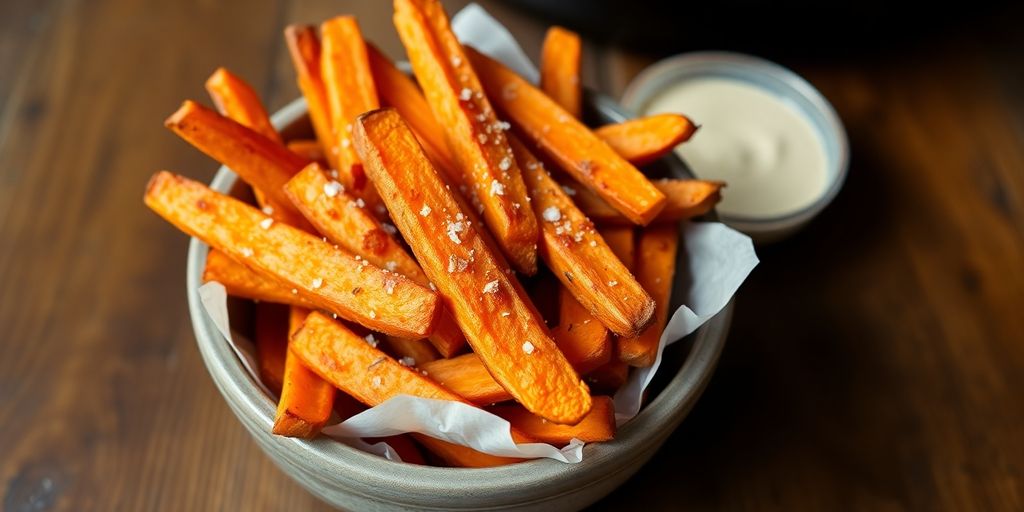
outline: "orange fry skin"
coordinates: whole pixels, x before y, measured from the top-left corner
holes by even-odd
[[[709,212],[721,199],[721,189],[725,187],[725,182],[715,181],[678,179],[660,179],[652,182],[667,198],[666,206],[654,220],[653,223],[676,223],[681,220],[693,218]],[[611,225],[632,225],[631,221],[622,215],[598,196],[587,189],[576,188],[575,202],[584,213],[596,223]]]
[[[434,118],[443,126],[448,146],[461,173],[462,180],[456,183],[467,186],[475,200],[474,204],[481,212],[496,241],[515,268],[526,276],[536,273],[538,223],[527,203],[527,195],[518,166],[509,149],[502,124],[497,118],[459,42],[450,29],[448,18],[437,0],[395,0],[394,22]]]
[[[578,423],[574,425],[559,425],[548,422],[524,409],[519,404],[506,404],[489,407],[490,412],[507,420],[515,428],[540,441],[558,446],[567,445],[573,438],[586,442],[600,442],[612,440],[616,431],[614,404],[611,398],[607,396],[593,396],[593,407],[591,412]]]
[[[614,253],[628,270],[632,271],[635,267],[635,256],[636,246],[634,228],[628,224],[623,226],[606,226],[598,229],[600,233]]]
[[[328,148],[334,144],[334,140],[327,98],[323,83],[320,67],[322,48],[315,27],[308,25],[290,25],[284,30],[284,35],[291,59],[296,72],[298,87],[306,100],[309,117],[317,138],[322,148]],[[337,156],[326,150],[325,155],[331,167],[338,168]]]
[[[351,141],[351,125],[357,115],[380,108],[363,38],[357,22],[353,16],[339,16],[321,23],[321,74],[326,95],[334,138],[327,152],[337,155],[337,169],[341,181],[352,195],[362,198],[374,208],[380,203],[372,184],[367,179],[365,172]]]
[[[396,109],[406,121],[416,135],[428,157],[454,180],[461,183],[458,167],[448,148],[443,130],[434,118],[429,106],[421,91],[414,81],[394,65],[388,57],[372,44],[367,42],[367,52],[379,96],[383,105]]]
[[[441,306],[438,296],[429,290],[405,278],[358,261],[345,252],[308,233],[271,219],[258,210],[233,198],[213,191],[201,184],[163,170],[151,177],[144,199],[150,208],[186,233],[196,237],[260,273],[268,275],[315,305],[374,330],[393,335],[415,338],[427,336],[433,328]],[[385,292],[385,282],[393,282],[393,295]]]
[[[426,371],[429,378],[454,393],[473,403],[483,406],[505,401],[512,399],[511,395],[495,381],[479,357],[473,353],[468,353],[456,357],[431,361],[418,365],[419,369]]]
[[[290,437],[311,438],[316,436],[329,419],[333,408],[335,393],[335,388],[304,366],[302,362],[289,350],[286,356],[283,386],[281,392],[273,428],[274,434]],[[310,312],[303,308],[291,307],[289,317],[289,335],[293,334],[300,328]]]
[[[532,199],[531,206],[542,220],[542,242],[540,248],[541,256],[555,275],[577,300],[610,330],[620,335],[633,336],[639,333],[650,323],[655,304],[629,271],[621,263],[587,217],[583,215],[563,189],[549,176],[543,166],[518,139],[513,137],[511,143],[517,159],[523,163],[523,171]]]
[[[166,126],[199,150],[236,172],[242,179],[261,192],[272,206],[275,219],[302,229],[312,229],[284,195],[282,188],[286,181],[308,163],[303,158],[289,151],[282,145],[237,122],[193,101],[187,101],[164,122]]]
[[[612,356],[612,340],[608,329],[574,298],[564,286],[559,288],[559,326],[551,332],[557,345],[579,374],[584,375],[610,361]]]
[[[289,308],[283,305],[265,302],[255,304],[255,312],[254,341],[260,379],[268,389],[275,393],[280,394],[284,380],[285,363],[289,333]]]
[[[657,159],[671,151],[675,146],[690,139],[699,127],[685,116],[677,114],[658,114],[634,119],[619,123],[606,125],[594,130],[595,134],[605,142],[622,157],[635,165],[643,165]]]
[[[205,86],[219,112],[230,118],[266,137],[281,145],[282,139],[272,124],[266,110],[254,89],[242,79],[225,68],[220,66],[206,81]]]
[[[484,362],[496,380],[528,409],[556,423],[575,423],[590,409],[590,396],[585,386],[541,325],[536,322],[534,310],[520,296],[514,277],[501,270],[500,263],[477,232],[477,227],[468,224],[455,199],[422,151],[412,133],[395,110],[387,109],[364,114],[357,120],[355,134],[356,145],[371,177],[376,184],[396,224],[415,254],[424,271],[435,285],[474,350]]]
[[[224,285],[228,295],[263,302],[299,306],[311,309],[316,307],[312,302],[290,291],[277,281],[261,274],[236,261],[221,251],[211,248],[208,253],[203,275],[203,282],[216,281]]]
[[[541,91],[508,68],[471,48],[467,48],[466,52],[478,74],[485,90],[495,106],[521,134],[569,174],[599,195],[617,210],[635,223],[645,225],[655,218],[665,204],[666,198],[639,170],[616,153],[613,149]]]
[[[306,320],[305,324],[292,338],[291,351],[313,371],[335,386],[368,406],[375,406],[395,396],[402,394],[426,398],[469,403],[413,369],[400,364],[340,324],[319,313],[312,313]],[[470,449],[442,448],[439,444],[450,445],[450,443],[426,441],[425,445],[432,450],[438,449],[447,460],[460,465],[479,466],[479,460],[488,460],[497,465],[516,461],[511,459],[480,454]],[[417,434],[416,439],[422,442],[428,439],[438,440]],[[520,438],[530,439],[517,433]]]
[[[423,286],[429,287],[429,281],[417,262],[398,242],[366,208],[357,206],[358,202],[330,180],[322,168],[315,163],[308,166],[285,185],[285,192],[292,203],[313,225],[333,243],[381,268],[400,274]],[[465,338],[449,313],[443,312],[430,339],[434,345],[446,358],[459,352],[465,346]],[[333,196],[328,195],[325,191],[332,191]]]
[[[571,115],[578,120],[581,116],[582,98],[580,80],[581,41],[578,34],[562,27],[553,26],[548,29],[542,48],[540,72],[540,85],[542,90],[553,100],[561,106]]]
[[[385,340],[389,353],[397,359],[409,358],[409,366],[414,366],[436,360],[440,357],[434,347],[424,339],[416,339],[402,338],[387,336]]]
[[[319,163],[322,165],[326,165],[327,160],[322,147],[318,141],[312,140],[297,139],[286,142],[286,146],[289,150],[311,162]]]
[[[679,240],[678,226],[670,224],[660,224],[643,229],[638,244],[638,254],[636,268],[637,278],[645,288],[655,299],[655,321],[644,331],[635,337],[618,339],[619,358],[630,365],[643,367],[652,365],[656,357],[661,334],[668,319],[669,303],[676,264]]]

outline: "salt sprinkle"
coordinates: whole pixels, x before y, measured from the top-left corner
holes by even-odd
[[[432,282],[430,282],[428,283],[431,290],[435,291],[437,290],[436,285]]]
[[[385,263],[385,268],[389,271],[390,271],[394,272],[397,268],[397,262],[393,261],[394,260],[390,260]]]
[[[350,207],[353,206],[360,208],[366,207],[365,206],[365,201],[361,198],[357,198],[353,201],[350,201],[349,204]]]
[[[262,229],[267,230],[273,225],[274,221],[273,219],[268,217],[268,218],[263,219],[259,224]]]
[[[498,280],[494,280],[485,284],[483,288],[483,293],[492,294],[496,293],[499,289],[499,284]]]
[[[398,362],[403,366],[410,367],[411,367],[415,366],[416,362],[416,361],[413,357],[407,356],[400,358]]]
[[[591,240],[589,244],[592,247],[597,247],[598,244],[597,243],[595,240]]]
[[[511,315],[511,313],[507,311],[503,311],[501,314],[502,317],[507,317]]]
[[[522,345],[522,350],[528,355],[533,353],[535,348],[533,344],[529,341],[525,341]]]
[[[244,247],[240,249],[240,251],[243,256],[247,258],[253,256],[254,252],[251,248],[245,247]]]
[[[462,59],[458,56],[456,55],[451,57],[451,64],[453,67],[457,67],[461,65],[462,61]]]
[[[453,255],[449,255],[448,272],[451,273],[464,271],[468,265],[468,261],[457,257]]]
[[[323,185],[323,190],[325,195],[330,198],[336,197],[340,192],[344,191],[344,186],[338,182],[333,180]]]
[[[497,195],[498,196],[504,196],[504,187],[501,183],[496,180],[492,180],[490,187],[490,195],[493,196]],[[503,159],[503,164],[505,161]]]
[[[453,242],[460,245],[462,241],[458,235],[458,233],[462,232],[464,229],[463,223],[461,221],[457,222],[449,222],[447,226],[447,232],[448,236]]]
[[[543,211],[542,215],[544,220],[555,223],[561,219],[561,213],[559,209],[554,206],[550,206]]]
[[[459,99],[463,101],[469,101],[472,97],[472,92],[470,88],[464,87],[460,92]]]
[[[612,281],[608,281],[608,286],[613,287],[617,286],[618,285],[618,281],[614,280],[610,280]]]
[[[319,277],[316,278],[311,281],[311,287],[314,289],[319,289],[323,284],[323,279]]]
[[[262,209],[263,213],[267,215],[272,215],[274,212],[274,208],[270,205],[264,205]]]
[[[499,169],[503,171],[507,171],[511,166],[511,160],[510,158],[506,156],[499,163]]]
[[[488,138],[486,134],[484,133],[479,133],[477,137],[480,144],[484,144],[487,142]]]
[[[295,288],[294,288],[291,290],[292,294],[296,294],[297,296],[298,290]]]
[[[571,196],[575,196],[577,191],[573,188],[563,185],[561,187],[564,192],[568,195]]]
[[[372,347],[376,347],[378,345],[378,341],[377,341],[372,333],[368,334],[364,337],[364,338],[368,344],[372,346]]]
[[[424,217],[428,216],[430,214],[432,210],[431,209],[428,205],[424,204],[420,211],[420,215]]]
[[[382,383],[381,378],[380,376],[374,376],[373,381],[372,379],[372,384],[374,388],[380,387]]]
[[[369,313],[369,317],[372,319],[376,319],[377,315],[375,311],[373,310],[372,309]]]
[[[381,226],[384,231],[390,235],[395,235],[397,232],[397,228],[393,225],[389,223],[384,222],[380,224],[382,225]]]
[[[391,296],[397,283],[394,279],[386,278],[384,284],[386,293]]]
[[[347,138],[345,138],[340,141],[341,148],[349,148],[351,144],[351,141]]]

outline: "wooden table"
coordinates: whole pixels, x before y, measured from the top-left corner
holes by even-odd
[[[849,129],[854,154],[848,182],[835,203],[805,231],[785,243],[759,250],[763,261],[739,294],[734,328],[715,377],[702,400],[659,455],[642,472],[596,508],[619,509],[642,503],[652,509],[831,510],[1021,510],[1024,506],[1024,94],[1023,39],[1006,14],[967,27],[875,51],[828,59],[772,56],[807,76],[834,103]],[[327,508],[272,466],[232,416],[208,377],[197,352],[186,310],[183,266],[187,239],[142,207],[143,185],[154,170],[167,168],[207,181],[216,165],[162,128],[161,121],[185,98],[205,99],[202,82],[217,65],[226,65],[253,82],[274,110],[298,95],[280,32],[289,21],[316,21],[344,11],[358,13],[363,29],[393,55],[401,55],[387,3],[304,0],[293,2],[17,1],[0,3],[0,342],[0,489],[5,510],[289,510]],[[587,43],[586,82],[616,95],[648,58]],[[485,2],[536,57],[545,25],[507,6]]]

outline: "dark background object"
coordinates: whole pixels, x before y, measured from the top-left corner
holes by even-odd
[[[709,388],[679,429],[647,467],[596,508],[607,510],[950,510],[1024,510],[1024,68],[1020,8],[1013,7],[882,51],[827,53],[815,59],[781,52],[776,59],[808,78],[834,104],[849,132],[853,156],[848,180],[837,200],[796,237],[760,251],[761,262],[739,293],[732,332]],[[315,22],[340,13],[357,14],[363,31],[392,56],[401,56],[388,2],[321,0],[270,1],[6,0],[0,2],[0,504],[2,510],[327,510],[264,457],[216,391],[198,355],[184,299],[186,238],[142,206],[143,186],[154,171],[164,168],[206,181],[218,167],[160,125],[185,97],[209,104],[201,84],[221,64],[250,81],[273,111],[299,95],[280,32],[288,22]],[[588,39],[584,51],[584,83],[615,95],[655,56]],[[481,2],[516,35],[530,56],[537,57],[547,24],[503,3]],[[695,38],[690,49],[714,48]],[[445,1],[451,13],[465,2]],[[850,46],[874,35],[868,28]]]

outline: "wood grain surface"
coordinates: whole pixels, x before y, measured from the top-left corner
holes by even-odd
[[[785,243],[761,249],[762,263],[739,294],[735,322],[717,374],[696,408],[653,462],[595,509],[617,510],[641,504],[655,510],[1024,510],[1024,93],[1024,40],[1012,22],[1018,13],[995,16],[924,39],[834,58],[771,56],[808,77],[835,105],[849,129],[853,153],[848,183],[836,202],[802,233]],[[141,195],[149,174],[163,167],[207,181],[217,166],[163,129],[162,121],[185,97],[206,101],[202,82],[217,65],[225,65],[253,83],[274,110],[298,95],[280,33],[286,24],[349,12],[387,53],[401,56],[388,2],[276,1],[15,0],[0,2],[0,490],[3,510],[324,510],[326,506],[279,472],[251,441],[220,398],[199,357],[186,311],[184,265],[187,239],[142,207]],[[615,95],[653,57],[632,55],[607,43],[585,43],[585,82]],[[512,28],[530,56],[537,56],[546,24],[503,4],[484,3]]]

